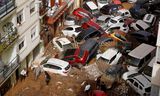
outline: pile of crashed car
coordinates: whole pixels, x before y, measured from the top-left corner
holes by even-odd
[[[155,48],[156,39],[156,35],[157,35],[155,31],[157,31],[156,26],[158,18],[159,7],[154,6],[155,3],[149,2],[149,0],[97,0],[97,2],[89,1],[84,2],[83,8],[78,8],[73,11],[70,15],[66,17],[64,24],[65,26],[60,33],[62,34],[61,37],[57,37],[53,38],[52,42],[53,46],[57,48],[61,54],[63,54],[62,58],[49,58],[43,62],[41,66],[42,66],[44,70],[49,72],[61,74],[67,76],[72,67],[83,68],[83,66],[88,66],[91,64],[90,61],[95,61],[101,59],[105,62],[110,66],[103,74],[108,74],[116,72],[128,83],[130,87],[142,96],[149,96],[151,89],[151,78],[152,66],[155,58],[155,54],[156,46]],[[135,5],[129,9],[125,9],[121,4],[127,1]],[[103,47],[112,42],[116,44],[103,49],[106,50],[99,50]],[[133,46],[135,42],[139,45]],[[136,42],[132,41],[136,39]],[[123,64],[125,67],[122,68]]]

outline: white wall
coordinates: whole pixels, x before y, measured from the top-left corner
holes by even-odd
[[[18,30],[18,34],[20,35],[19,38],[17,45],[18,46],[22,39],[25,39],[25,46],[24,50],[20,50],[20,52],[17,48],[18,53],[20,56],[20,62],[24,60],[29,53],[32,52],[33,49],[39,44],[40,40],[39,34],[40,28],[39,16],[39,12],[36,10],[35,11],[33,14],[30,14],[30,7],[29,7],[32,0],[16,0],[18,1],[17,3],[19,7],[17,9],[17,13],[21,10],[23,9],[24,17],[25,19],[23,23],[22,21],[22,24],[17,26]],[[32,40],[31,39],[31,31],[33,27],[34,27],[37,26],[38,35],[36,39]],[[34,8],[36,9],[37,9],[38,8]]]

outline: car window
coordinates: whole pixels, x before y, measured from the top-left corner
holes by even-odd
[[[151,91],[151,87],[147,87],[149,88],[145,88],[146,93],[147,92],[150,92]]]
[[[112,19],[110,19],[110,22],[115,24],[116,22],[117,24],[117,21]]]
[[[80,50],[79,55],[80,58],[82,58],[84,54],[84,51],[82,50]]]
[[[129,80],[132,84],[134,81],[133,79],[128,79],[128,82]]]
[[[138,83],[136,82],[134,82],[134,84],[138,89]]]
[[[151,77],[152,75],[152,67],[148,66],[145,66],[144,70],[143,71],[144,74]]]
[[[122,23],[125,21],[121,20],[118,22]]]
[[[130,12],[125,12],[126,15],[130,14],[128,13]]]
[[[69,64],[66,68],[65,66],[65,70],[67,70],[71,67],[70,66]]]
[[[77,27],[76,29],[75,27],[75,32],[79,32],[83,29],[81,27]]]
[[[141,59],[140,63],[139,63],[138,67],[141,67],[144,63],[144,59]]]
[[[46,65],[42,65],[46,68],[48,68],[60,70],[63,68],[60,68],[60,67],[49,64],[44,64]]]
[[[74,29],[71,27],[67,27],[66,30],[70,30],[70,31]]]
[[[148,61],[151,57],[151,53],[149,54],[145,57],[145,61]]]
[[[117,55],[117,54],[111,58],[109,62],[110,64],[114,59],[115,61],[115,59]]]
[[[138,86],[140,87],[138,88],[142,90],[142,86]]]
[[[141,30],[144,30],[140,25],[136,24],[137,28]]]
[[[59,45],[57,46],[60,46],[62,49],[62,44],[58,41],[55,42]]]

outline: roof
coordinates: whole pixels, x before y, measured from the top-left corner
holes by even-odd
[[[80,49],[85,50],[92,50],[91,47],[92,49],[94,45],[99,44],[96,42],[97,41],[91,38],[87,40],[86,39],[85,43],[83,43],[80,47]]]
[[[123,17],[121,16],[117,16],[110,19],[117,20],[123,19]]]
[[[141,59],[145,57],[144,56],[148,55],[149,53],[155,49],[155,47],[144,43],[143,43],[130,52],[127,54],[130,56]]]
[[[47,63],[60,66],[64,68],[67,66],[68,66],[69,63],[60,59],[52,58],[50,58],[47,62]]]
[[[99,20],[104,21],[108,18],[112,18],[111,17],[110,15],[103,15],[101,16],[100,16],[96,19]]]
[[[89,1],[85,3],[89,6],[87,7],[91,7],[89,8],[93,10],[97,9],[98,9],[98,8],[94,2],[93,1]]]
[[[101,56],[101,57],[106,59],[109,60],[118,53],[118,50],[114,48],[110,48],[106,50]]]
[[[148,22],[146,23],[151,23],[154,19],[155,15],[151,14],[146,14],[143,19],[143,21]]]

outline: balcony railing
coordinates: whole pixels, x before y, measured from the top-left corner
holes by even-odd
[[[15,4],[15,0],[0,0],[0,18],[1,18],[8,14],[16,8]]]
[[[0,66],[0,86],[13,74],[11,73],[15,73],[14,72],[19,66],[19,62],[18,64],[19,60],[19,56],[16,56],[10,63],[6,64],[3,65],[5,66]]]
[[[8,33],[0,38],[0,53],[5,49],[7,48],[15,42],[13,41],[16,41],[18,36],[17,31],[13,32]]]

